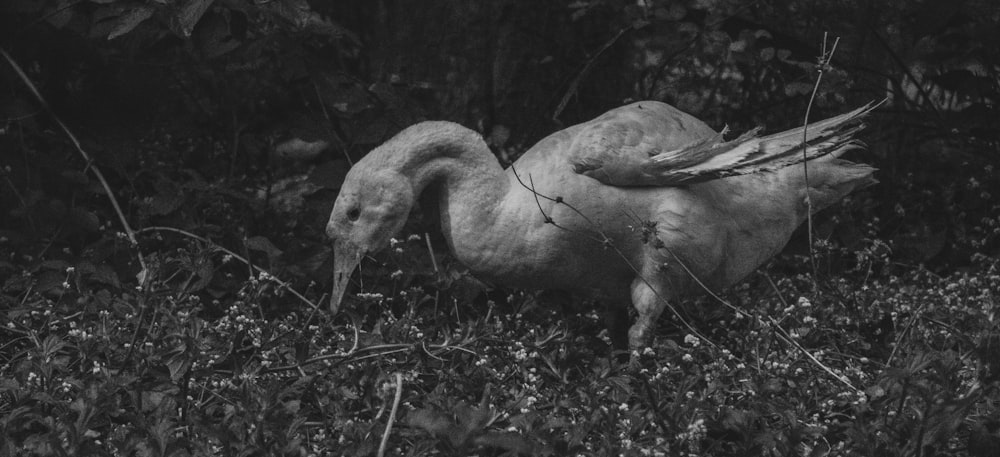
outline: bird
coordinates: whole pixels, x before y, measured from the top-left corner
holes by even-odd
[[[809,214],[834,204],[853,191],[876,183],[873,167],[839,158],[845,152],[865,146],[854,137],[864,126],[863,118],[877,106],[871,103],[844,114],[771,135],[760,136],[757,128],[731,140],[691,115],[660,101],[640,101],[613,109],[596,118],[550,134],[531,148],[504,170],[479,133],[452,121],[424,121],[406,128],[364,156],[347,172],[325,228],[333,246],[333,285],[329,311],[336,314],[352,274],[364,256],[384,248],[400,232],[419,199],[433,201],[448,250],[478,279],[521,289],[560,289],[580,293],[606,304],[621,329],[612,342],[636,351],[650,344],[657,319],[674,302],[707,289],[714,292],[738,282],[780,251]],[[635,309],[635,322],[626,330],[626,323],[629,303]]]

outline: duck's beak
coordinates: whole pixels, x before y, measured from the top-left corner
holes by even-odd
[[[359,264],[362,253],[362,249],[351,243],[339,240],[334,242],[333,254],[334,258],[334,269],[333,288],[330,303],[331,315],[337,313],[344,294],[349,283],[350,277]]]

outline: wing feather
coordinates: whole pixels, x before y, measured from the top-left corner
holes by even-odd
[[[575,156],[570,160],[574,171],[613,186],[677,186],[726,177],[774,170],[829,154],[839,155],[848,150],[864,146],[853,136],[865,126],[860,120],[878,105],[871,103],[849,112],[802,127],[766,136],[758,136],[759,128],[751,130],[730,141],[723,140],[727,129],[717,133],[696,119],[668,105],[656,102],[642,102],[611,111],[592,122],[582,126],[574,142]]]

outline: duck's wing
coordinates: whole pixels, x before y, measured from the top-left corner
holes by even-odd
[[[838,155],[861,144],[852,137],[864,126],[860,119],[875,107],[872,103],[847,113],[798,128],[762,137],[757,136],[758,128],[746,133],[731,141],[724,141],[725,130],[719,134],[700,121],[670,106],[657,102],[640,102],[611,111],[588,123],[581,125],[574,139],[569,160],[575,172],[614,186],[677,186],[725,177],[773,170],[828,154]]]

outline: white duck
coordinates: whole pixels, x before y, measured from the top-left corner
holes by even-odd
[[[424,193],[436,194],[442,232],[456,258],[482,279],[520,288],[564,289],[588,293],[625,311],[630,300],[638,315],[627,335],[631,349],[647,345],[655,322],[669,301],[702,289],[691,276],[715,291],[737,282],[781,250],[807,214],[806,189],[814,212],[824,208],[856,189],[875,183],[872,167],[835,158],[858,144],[851,136],[863,127],[859,119],[873,108],[869,106],[807,126],[808,166],[789,166],[802,162],[803,128],[758,138],[751,132],[729,142],[703,122],[665,103],[644,101],[614,109],[593,120],[553,133],[526,152],[513,166],[504,171],[479,134],[456,123],[433,121],[412,125],[369,153],[348,172],[325,230],[333,240],[335,271],[331,309],[336,313],[350,277],[363,255],[384,248],[401,229],[418,197]]]

